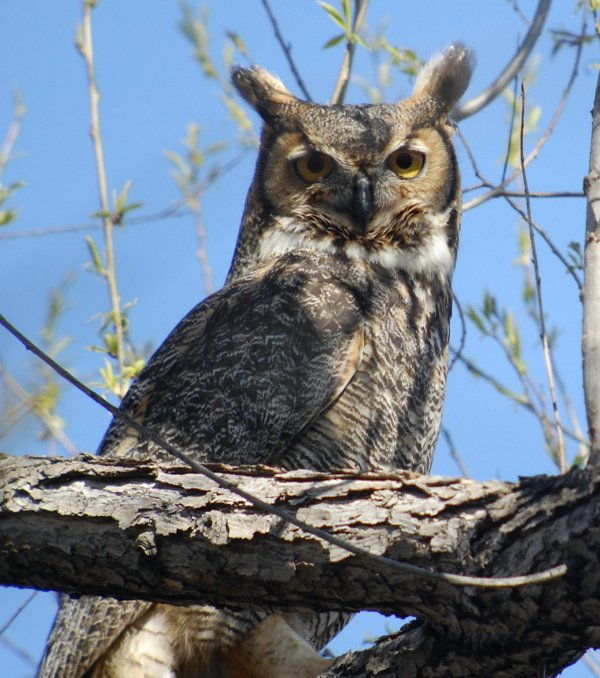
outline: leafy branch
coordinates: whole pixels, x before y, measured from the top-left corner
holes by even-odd
[[[108,389],[120,398],[126,393],[133,377],[138,373],[143,365],[135,355],[127,336],[128,323],[126,309],[121,307],[121,299],[117,283],[114,241],[114,227],[123,223],[124,216],[130,211],[140,207],[139,203],[131,204],[127,203],[130,181],[119,194],[113,193],[113,208],[109,208],[105,162],[100,126],[99,105],[100,96],[96,81],[95,72],[92,29],[92,12],[98,0],[83,0],[83,19],[77,30],[76,45],[86,65],[91,120],[90,131],[94,152],[101,209],[93,215],[102,220],[104,236],[105,260],[100,254],[92,238],[88,236],[86,240],[91,259],[93,269],[106,283],[108,289],[110,309],[108,313],[102,315],[103,322],[100,330],[104,346],[100,350],[116,360],[117,370],[115,374],[111,363],[108,359],[100,372]]]

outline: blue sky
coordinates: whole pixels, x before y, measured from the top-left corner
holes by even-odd
[[[93,15],[96,70],[102,97],[100,110],[109,189],[119,191],[131,180],[130,199],[144,205],[133,214],[137,219],[115,233],[118,283],[123,300],[138,302],[131,313],[133,339],[156,347],[180,318],[205,295],[193,217],[186,213],[150,220],[180,199],[165,151],[181,152],[188,124],[200,125],[202,147],[225,140],[230,144],[219,159],[234,166],[203,195],[202,210],[215,288],[221,284],[229,266],[246,191],[253,172],[254,152],[239,157],[236,128],[222,103],[217,86],[204,78],[180,29],[180,3],[102,0]],[[103,358],[86,347],[98,343],[98,314],[108,309],[104,284],[89,270],[85,236],[92,235],[102,249],[101,233],[91,215],[99,209],[94,161],[89,136],[89,110],[83,61],[74,47],[75,28],[81,17],[81,2],[45,3],[24,0],[0,5],[0,140],[10,128],[13,92],[18,90],[27,109],[12,158],[2,183],[26,182],[10,203],[19,209],[19,220],[0,231],[0,311],[33,339],[40,339],[50,291],[70,279],[66,308],[56,331],[71,340],[59,358],[84,380],[96,383]],[[391,44],[413,48],[423,59],[455,40],[465,41],[476,53],[477,65],[467,99],[489,84],[504,65],[527,30],[521,17],[506,0],[406,3],[373,1],[367,21],[370,31],[384,30]],[[458,365],[451,371],[444,421],[474,478],[516,480],[518,476],[554,472],[536,420]],[[521,303],[522,273],[517,266],[519,217],[499,199],[465,213],[454,288],[463,307],[480,306],[485,290],[496,294],[499,306],[511,309],[522,332],[523,355],[535,380],[547,391],[538,337]],[[531,191],[579,191],[587,168],[597,46],[585,49],[578,78],[554,134],[527,172]],[[342,58],[341,47],[323,51],[322,46],[337,30],[313,0],[273,0],[273,7],[312,97],[325,102],[330,96]],[[559,328],[554,358],[585,431],[580,378],[580,303],[576,286],[546,246],[539,244],[542,280],[548,323]],[[240,33],[253,60],[281,76],[293,91],[299,92],[260,3],[254,0],[207,3],[211,57],[221,65],[226,30]],[[529,150],[550,121],[572,67],[575,51],[566,48],[551,58],[551,40],[547,31],[533,54],[536,76],[527,88],[527,107],[542,109],[537,128],[526,141]],[[495,182],[501,174],[510,108],[502,98],[461,125],[483,172]],[[94,451],[107,424],[108,415],[65,384],[59,414],[68,422],[65,431],[77,449]],[[570,242],[583,240],[585,205],[581,199],[533,200],[533,215],[564,252]],[[54,612],[53,594],[39,594],[5,635],[37,660]],[[520,388],[500,349],[468,323],[465,354],[514,389]],[[35,384],[36,363],[7,333],[0,333],[0,358],[4,370],[27,389]],[[0,449],[14,453],[48,453],[48,443],[35,437],[41,426],[29,417],[0,440]],[[339,652],[385,630],[382,620],[371,614],[359,617],[334,649]],[[556,3],[546,27],[579,32],[581,19],[573,2]],[[32,665],[0,641],[1,673],[11,677],[32,676]],[[29,593],[22,591],[0,590],[0,628]],[[439,442],[433,472],[448,475],[459,473],[444,441]],[[411,79],[395,71],[386,98],[402,98],[410,93]],[[375,71],[373,55],[358,49],[355,74],[372,81]],[[466,188],[477,184],[462,144],[457,143]],[[366,100],[358,76],[349,87],[348,102]],[[591,675],[581,664],[562,673],[570,678]],[[537,2],[519,2],[523,13],[531,18]],[[50,234],[49,230],[81,225],[85,228]],[[453,345],[460,341],[460,325],[453,326]],[[561,400],[562,418],[567,419],[566,402]],[[481,193],[466,192],[465,201]]]

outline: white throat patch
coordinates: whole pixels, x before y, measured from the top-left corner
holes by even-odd
[[[450,215],[451,207],[447,212],[434,217],[426,217],[431,229],[425,240],[413,249],[402,250],[398,245],[384,245],[378,248],[369,248],[354,240],[340,246],[333,236],[308,230],[307,225],[294,217],[282,217],[277,219],[274,227],[263,234],[259,249],[259,259],[302,249],[316,250],[333,254],[345,254],[348,258],[377,264],[391,270],[401,270],[410,274],[440,275],[450,279],[454,268],[454,256],[448,245],[444,227]]]

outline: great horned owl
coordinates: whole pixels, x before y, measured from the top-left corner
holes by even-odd
[[[456,43],[422,69],[411,97],[396,104],[325,106],[298,100],[278,80],[260,68],[234,70],[232,83],[263,119],[264,125],[255,174],[248,196],[233,263],[225,286],[191,311],[163,343],[123,400],[122,410],[202,462],[275,465],[283,468],[381,470],[404,468],[428,472],[438,434],[446,379],[452,278],[458,242],[460,211],[460,183],[448,115],[468,85],[471,71],[468,50]],[[309,678],[322,672],[329,663],[316,653],[341,626],[344,615],[270,610],[233,611],[204,606],[175,607],[138,601],[64,596],[39,673],[45,677],[183,677],[199,676],[281,678]],[[117,458],[169,457],[116,418],[104,438],[99,454]]]

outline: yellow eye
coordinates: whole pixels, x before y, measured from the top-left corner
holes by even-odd
[[[294,168],[298,176],[304,181],[310,183],[314,183],[328,176],[332,171],[334,167],[334,161],[328,156],[324,154],[316,152],[310,152],[297,158],[293,162]]]
[[[398,149],[389,156],[387,160],[388,167],[399,177],[403,179],[412,179],[419,175],[423,168],[425,163],[425,155],[417,151],[412,151],[405,149]]]

